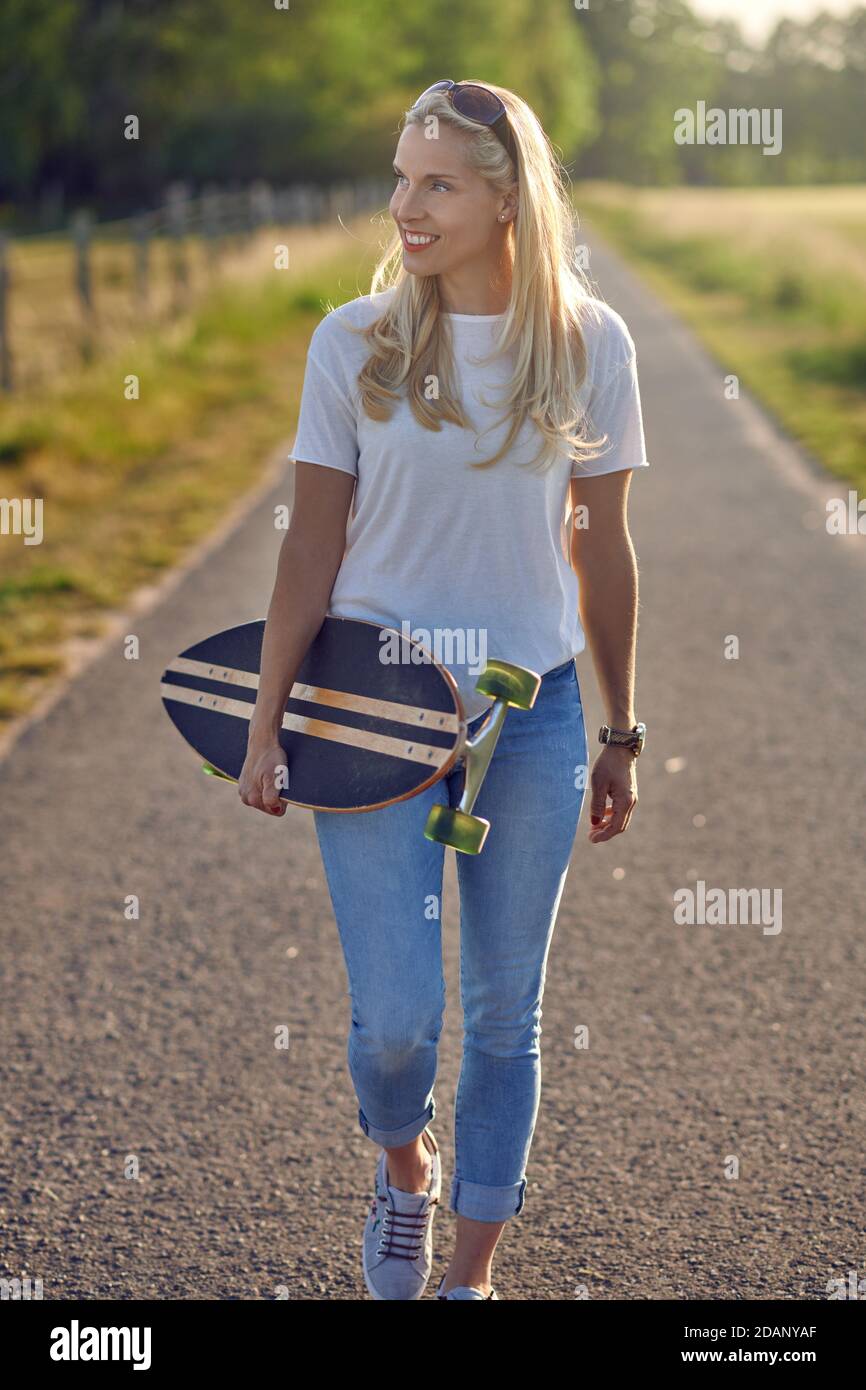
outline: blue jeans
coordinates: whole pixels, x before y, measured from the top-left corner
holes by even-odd
[[[477,1220],[501,1222],[522,1211],[529,1153],[539,1104],[541,1008],[548,952],[579,819],[587,776],[587,735],[573,658],[545,674],[532,710],[509,709],[473,812],[492,824],[480,855],[456,854],[460,897],[460,981],[464,1020],[463,1053],[455,1106],[455,1171],[449,1199],[452,1211]],[[348,975],[351,1010],[348,1061],[364,1133],[385,1149],[405,1145],[418,1135],[436,1115],[433,1093],[445,1001],[440,922],[445,847],[425,838],[423,828],[432,804],[458,805],[465,773],[462,758],[447,776],[418,795],[370,813],[314,812],[316,830]],[[487,718],[486,711],[468,725],[472,737]]]

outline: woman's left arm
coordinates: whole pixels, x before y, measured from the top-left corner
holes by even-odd
[[[634,691],[638,593],[637,564],[627,522],[627,501],[632,472],[631,468],[570,481],[571,503],[575,510],[571,543],[571,563],[577,574],[580,588],[579,610],[610,726],[619,729],[629,729],[635,724]],[[604,744],[591,770],[590,839],[594,844],[605,841],[627,829],[638,799],[634,754],[628,749]]]

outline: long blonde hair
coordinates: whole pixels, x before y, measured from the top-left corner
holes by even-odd
[[[484,362],[515,347],[515,365],[502,406],[512,422],[505,442],[494,457],[471,464],[475,468],[490,468],[508,452],[527,418],[544,436],[530,467],[566,447],[572,458],[589,458],[607,439],[588,441],[577,396],[586,374],[586,349],[580,322],[589,314],[595,315],[588,279],[578,265],[575,221],[561,166],[535,112],[511,90],[487,84],[504,102],[518,157],[518,168],[494,132],[460,115],[442,92],[431,93],[403,115],[403,126],[423,124],[431,115],[465,133],[464,160],[502,196],[517,182],[519,206],[508,233],[512,257],[511,299],[493,352]],[[403,270],[401,238],[398,231],[377,263],[371,282],[371,295],[393,290],[383,314],[361,331],[370,345],[370,355],[358,377],[361,404],[369,418],[386,422],[404,389],[414,416],[423,427],[439,432],[445,421],[467,428],[469,423],[453,388],[454,358],[435,276],[416,276]],[[430,401],[424,389],[431,376],[438,380],[438,398]]]

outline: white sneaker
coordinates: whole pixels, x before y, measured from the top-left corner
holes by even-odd
[[[428,1127],[421,1134],[425,1145],[432,1156],[431,1182],[427,1192],[409,1193],[388,1185],[387,1152],[382,1149],[376,1171],[375,1192],[365,1225],[363,1239],[363,1269],[366,1287],[375,1300],[416,1300],[421,1298],[432,1270],[432,1223],[441,1192],[441,1163],[437,1144]]]
[[[498,1300],[498,1295],[494,1288],[489,1295],[485,1295],[477,1288],[470,1286],[458,1286],[451,1288],[446,1294],[441,1291],[446,1276],[443,1275],[436,1295],[437,1299],[448,1300],[481,1300],[485,1301]]]

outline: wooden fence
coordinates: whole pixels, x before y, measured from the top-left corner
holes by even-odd
[[[78,361],[87,362],[131,335],[142,322],[157,324],[180,316],[217,277],[238,268],[243,250],[266,229],[283,229],[327,225],[386,207],[393,185],[383,180],[365,180],[326,187],[295,185],[279,190],[260,180],[244,188],[205,187],[195,196],[183,182],[166,188],[161,208],[131,218],[98,224],[82,211],[73,216],[67,232],[12,239],[0,231],[0,391],[30,389]]]

